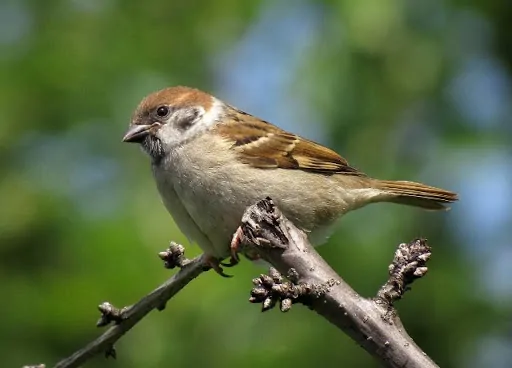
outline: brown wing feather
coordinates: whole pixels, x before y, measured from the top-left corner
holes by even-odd
[[[216,130],[220,135],[233,142],[232,148],[238,152],[240,158],[243,162],[258,168],[273,168],[296,169],[327,174],[343,173],[350,175],[364,176],[365,175],[349,165],[347,161],[335,152],[319,144],[284,131],[269,123],[261,120],[242,111],[231,108],[228,112],[228,122],[217,125]]]

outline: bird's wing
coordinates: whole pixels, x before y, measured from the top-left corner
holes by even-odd
[[[232,143],[232,149],[238,152],[241,161],[254,167],[266,169],[276,168],[289,169],[295,169],[326,174],[340,174],[360,176],[365,175],[349,165],[347,161],[335,152],[319,144],[283,130],[269,123],[231,107],[224,122],[218,124],[215,129],[219,134]]]

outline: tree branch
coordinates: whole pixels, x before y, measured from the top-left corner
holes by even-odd
[[[180,271],[174,275],[163,284],[132,306],[118,309],[106,302],[99,306],[102,316],[96,325],[103,326],[112,322],[116,323],[100,336],[83,348],[56,364],[54,368],[69,368],[78,367],[97,354],[105,353],[107,357],[111,356],[115,358],[116,355],[114,347],[114,343],[118,340],[144,317],[150,312],[155,309],[161,310],[165,308],[166,302],[170,299],[195,278],[205,271],[204,262],[204,256],[199,256],[191,260],[186,260],[183,256],[183,246],[172,243],[168,250],[159,254],[166,263],[167,268],[181,267]]]
[[[438,367],[435,363],[420,349],[406,332],[392,304],[401,297],[411,282],[426,273],[425,263],[430,255],[430,249],[423,240],[416,240],[408,244],[400,244],[390,269],[390,278],[373,299],[366,299],[358,294],[336,274],[308,242],[306,234],[295,227],[274,205],[271,199],[267,198],[248,208],[243,216],[241,228],[241,248],[243,252],[256,253],[275,267],[268,275],[262,275],[253,281],[255,285],[250,301],[263,303],[263,310],[268,310],[279,302],[282,311],[289,310],[292,303],[300,302],[305,304],[346,333],[367,351],[387,367]],[[281,274],[288,275],[289,282],[285,282]]]

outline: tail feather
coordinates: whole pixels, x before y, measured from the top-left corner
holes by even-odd
[[[414,206],[432,210],[450,209],[446,205],[458,200],[458,196],[456,193],[442,189],[415,182],[405,181],[393,181],[377,180],[377,187],[390,195],[385,201],[396,203]]]

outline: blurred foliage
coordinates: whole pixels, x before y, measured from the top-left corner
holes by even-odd
[[[50,365],[82,346],[101,332],[93,326],[98,316],[95,306],[106,300],[120,306],[132,303],[170,276],[155,256],[171,239],[189,245],[159,201],[146,157],[136,149],[120,142],[133,108],[145,94],[168,85],[183,84],[205,89],[237,106],[294,131],[309,131],[350,159],[352,164],[375,177],[420,180],[469,194],[461,200],[475,203],[466,183],[476,177],[462,166],[480,158],[482,149],[499,149],[510,163],[510,74],[512,67],[511,5],[508,1],[413,0],[217,1],[1,0],[0,5],[0,187],[0,292],[3,298],[0,316],[0,364],[3,368],[43,362]],[[466,246],[463,234],[470,231],[461,208],[442,214],[379,204],[348,215],[337,233],[320,251],[356,291],[371,297],[386,277],[386,268],[396,244],[422,235],[435,247],[428,275],[398,305],[404,324],[417,343],[442,367],[509,366],[510,352],[510,323],[512,292],[496,295],[487,289],[480,253]],[[195,281],[169,303],[164,313],[153,313],[117,344],[118,360],[114,362],[97,356],[88,367],[171,367],[196,366],[225,367],[307,367],[321,363],[351,367],[378,365],[346,336],[307,309],[298,306],[284,316],[276,311],[264,314],[247,302],[252,277],[263,270],[244,261],[227,281],[210,272]],[[278,121],[252,108],[245,94],[284,111],[304,106],[313,120],[308,122]],[[267,61],[286,53],[286,42],[280,47],[275,40],[285,38],[302,47],[300,53],[279,68]],[[475,62],[482,61],[497,78],[471,84]],[[251,88],[261,79],[288,74],[278,94],[272,84]],[[306,38],[301,31],[312,18],[314,24]],[[198,247],[188,246],[188,257],[200,253]],[[479,214],[480,207],[460,207]],[[267,18],[274,23],[257,28]],[[495,107],[485,116],[485,106]],[[511,194],[505,199],[510,210]],[[481,221],[493,214],[482,213]]]

